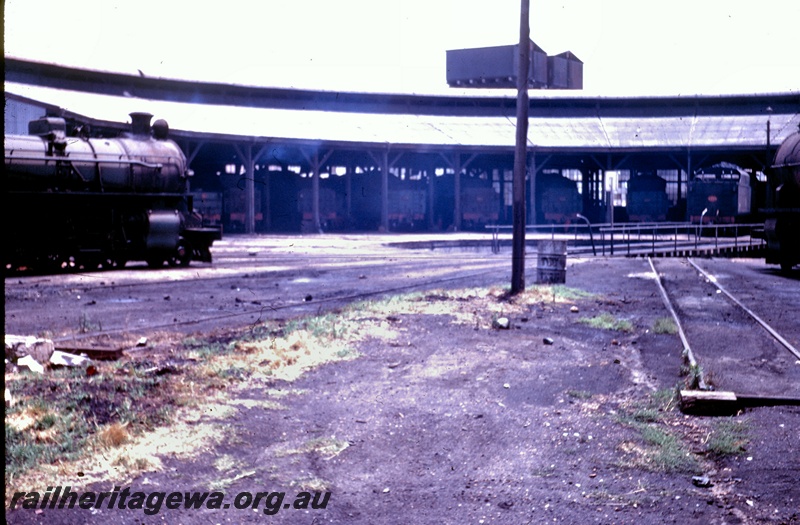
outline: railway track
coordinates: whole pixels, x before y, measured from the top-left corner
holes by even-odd
[[[213,267],[154,270],[142,269],[31,277],[6,282],[6,325],[17,333],[41,333],[41,326],[51,326],[50,338],[58,343],[121,336],[145,335],[161,332],[211,331],[222,328],[244,327],[272,319],[327,310],[345,304],[385,294],[442,286],[455,281],[478,281],[487,276],[498,274],[508,262],[494,259],[467,257],[458,264],[453,264],[453,257],[426,257],[424,266],[419,256],[400,251],[393,256],[390,252],[352,255],[318,255],[305,259],[306,253],[263,253],[250,256],[256,249],[239,249],[220,253]]]
[[[695,375],[699,388],[731,391],[748,395],[800,398],[800,353],[797,349],[796,311],[789,301],[782,303],[761,299],[737,297],[748,286],[741,275],[716,276],[705,270],[693,259],[649,259],[652,270],[658,277],[657,282],[666,307],[676,322],[683,345],[688,372]],[[737,285],[737,291],[730,291],[722,282],[725,278]],[[776,327],[766,321],[767,312],[777,321]],[[781,334],[782,330],[791,331],[791,334]],[[796,328],[792,331],[792,321]]]

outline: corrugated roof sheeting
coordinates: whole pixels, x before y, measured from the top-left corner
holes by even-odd
[[[456,116],[338,112],[194,104],[95,94],[5,82],[6,92],[100,121],[124,122],[131,111],[146,111],[168,121],[172,129],[239,139],[265,139],[420,146],[464,146],[514,149],[516,118],[504,116]],[[747,116],[723,116],[624,117],[532,117],[529,126],[529,144],[543,148],[593,150],[618,149],[707,147],[751,147],[766,144],[766,119],[763,115]],[[771,141],[775,145],[798,128],[800,116],[795,114],[770,114],[772,134]]]

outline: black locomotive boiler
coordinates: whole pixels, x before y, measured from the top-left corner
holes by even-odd
[[[193,212],[188,186],[189,172],[184,154],[176,143],[168,139],[168,124],[160,119],[150,126],[152,115],[145,113],[131,113],[132,131],[117,138],[90,138],[79,132],[68,133],[65,118],[45,117],[29,123],[29,135],[5,135],[4,266],[7,272],[25,269],[45,272],[67,267],[89,268],[124,266],[127,261],[146,261],[150,266],[159,267],[166,263],[185,266],[192,260],[211,262],[210,246],[222,236],[218,228],[204,228],[199,216]]]
[[[767,172],[769,185],[767,207],[762,211],[766,217],[764,231],[767,242],[766,259],[767,264],[779,264],[784,271],[788,271],[795,265],[800,264],[800,130],[786,138],[777,151],[771,169]]]

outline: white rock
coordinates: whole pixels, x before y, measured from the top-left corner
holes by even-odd
[[[89,358],[68,353],[56,350],[53,353],[50,358],[50,364],[57,366],[79,367],[92,362]]]
[[[14,362],[25,356],[32,356],[36,361],[41,362],[47,361],[54,350],[54,344],[51,340],[39,338],[31,336],[4,335],[5,351],[5,357]]]
[[[17,366],[22,370],[26,369],[32,372],[40,373],[44,373],[44,367],[31,356],[29,355],[20,358],[17,362]]]

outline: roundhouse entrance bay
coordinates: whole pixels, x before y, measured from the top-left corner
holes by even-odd
[[[511,183],[515,137],[515,97],[511,90],[459,91],[447,96],[312,91],[184,81],[109,72],[90,71],[6,58],[6,133],[26,133],[28,121],[48,113],[90,127],[94,133],[109,137],[130,126],[124,120],[130,112],[145,111],[169,122],[171,136],[183,148],[194,175],[190,181],[196,207],[229,232],[410,231],[483,230],[486,224],[511,223]],[[570,222],[578,212],[593,222],[616,220],[688,220],[686,206],[690,177],[698,170],[724,162],[738,166],[753,179],[753,195],[778,146],[800,126],[800,93],[624,98],[595,97],[564,91],[531,91],[528,142],[528,219],[530,223]],[[653,187],[666,196],[652,197]],[[657,203],[649,208],[636,199]]]

